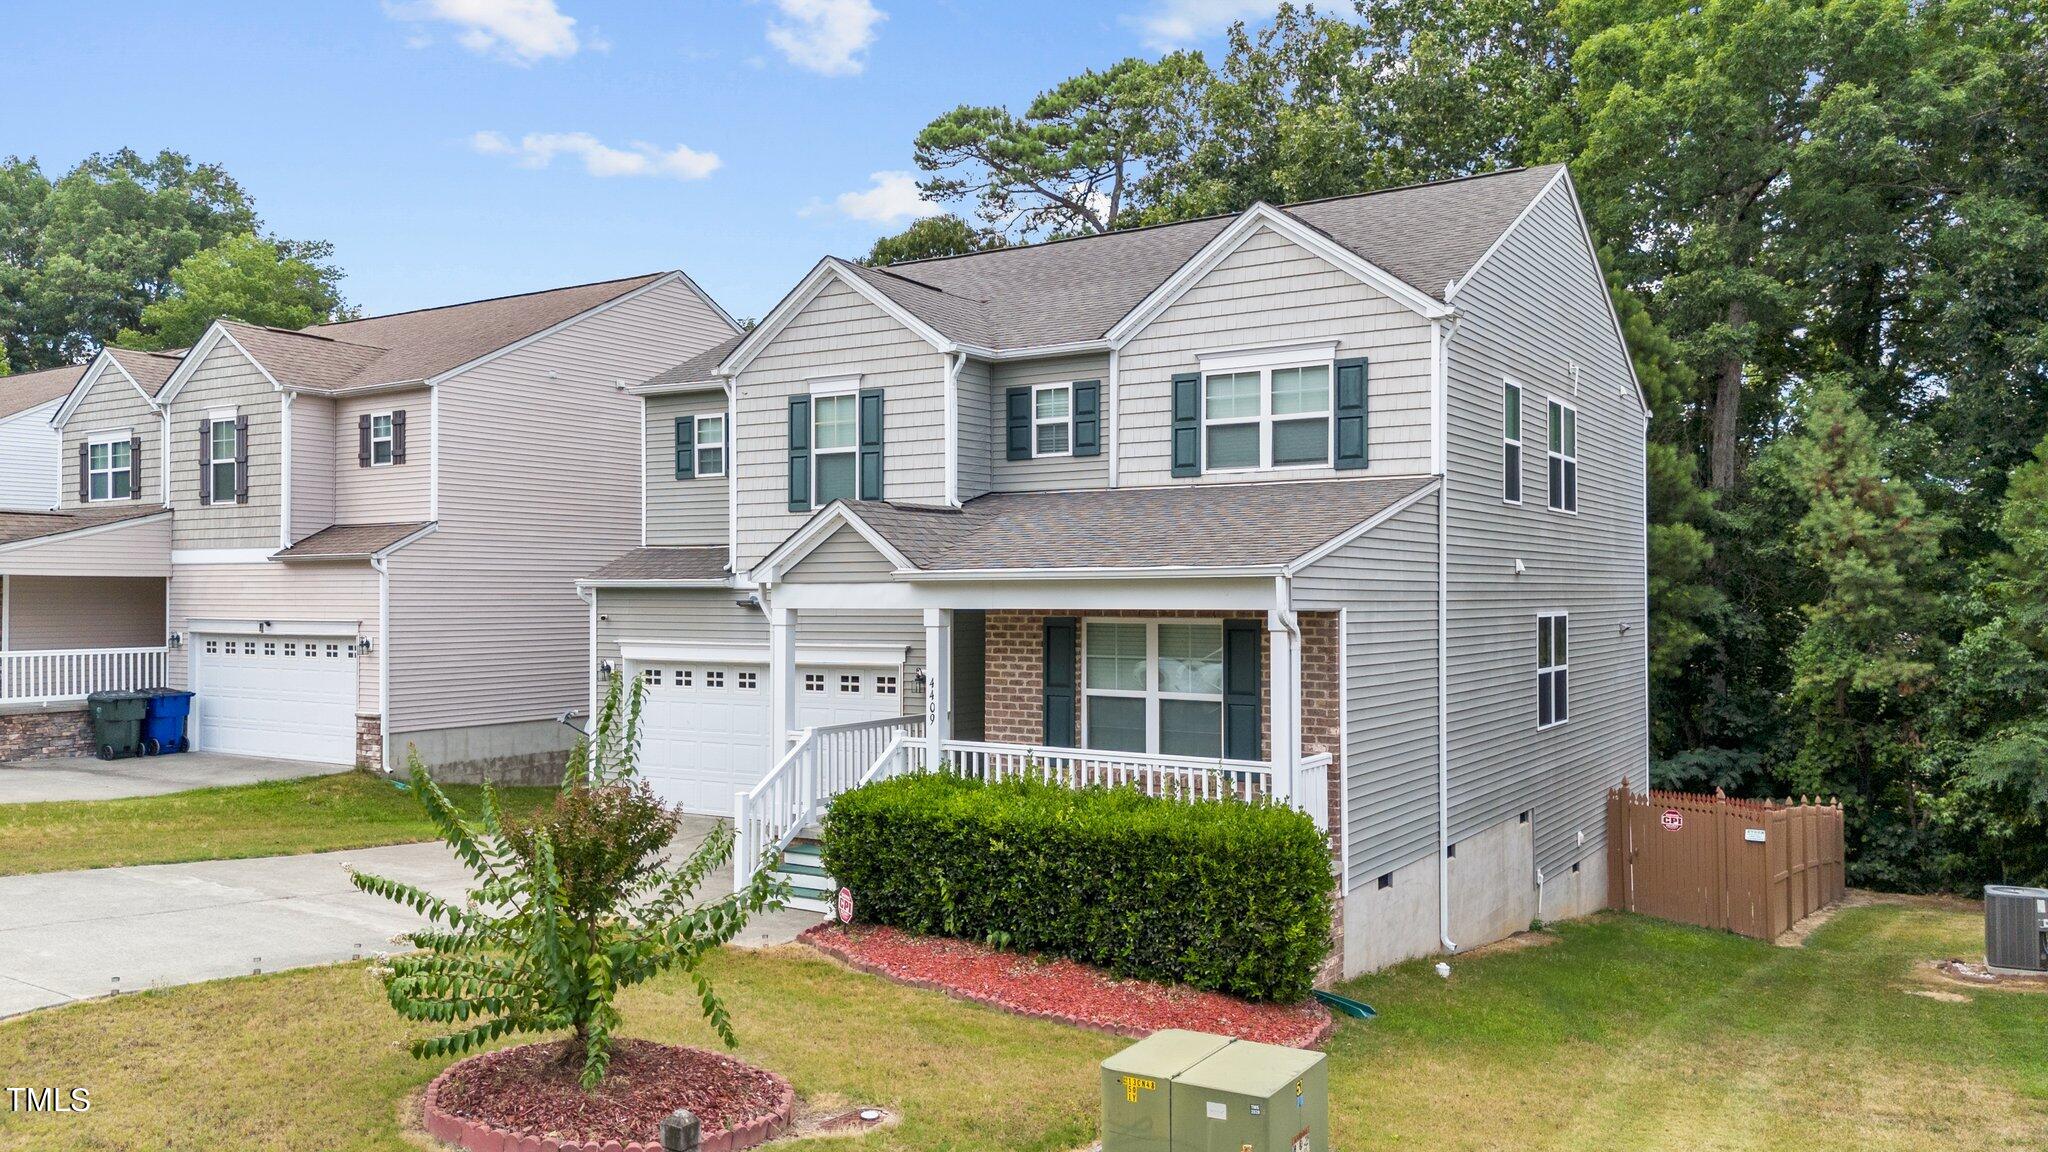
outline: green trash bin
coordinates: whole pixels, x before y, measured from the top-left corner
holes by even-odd
[[[92,692],[87,698],[87,710],[99,759],[108,760],[139,755],[142,725],[147,713],[150,693],[127,691]]]

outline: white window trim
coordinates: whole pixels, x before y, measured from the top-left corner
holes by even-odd
[[[1094,695],[1145,700],[1145,754],[1160,755],[1160,702],[1172,700],[1218,703],[1218,761],[1225,746],[1226,694],[1221,691],[1214,695],[1165,691],[1160,688],[1159,655],[1159,624],[1214,625],[1221,633],[1224,621],[1214,618],[1168,618],[1084,617],[1076,645],[1077,685],[1080,696],[1077,737],[1082,748],[1087,749],[1089,697]],[[1089,688],[1087,678],[1087,635],[1089,626],[1096,624],[1144,625],[1146,640],[1145,670],[1146,688],[1142,690]]]
[[[858,374],[819,378],[808,381],[808,387],[812,396],[817,396],[859,391],[864,376]]]
[[[1074,419],[1073,386],[1072,382],[1056,382],[1033,385],[1031,393],[1031,443],[1033,459],[1047,459],[1073,456],[1073,427]],[[1067,397],[1067,414],[1064,419],[1041,419],[1038,414],[1038,398],[1041,393],[1051,391],[1065,392]],[[1038,431],[1042,426],[1065,425],[1067,432],[1066,449],[1058,452],[1044,452],[1039,449]]]
[[[1518,425],[1526,422],[1526,398],[1524,390],[1520,384],[1511,379],[1503,379],[1502,463],[1503,467],[1502,503],[1520,506],[1523,502],[1524,457],[1521,429],[1517,427],[1511,436],[1507,424],[1508,411],[1507,394],[1511,389],[1517,401],[1515,406]],[[1516,449],[1515,458],[1514,495],[1509,497],[1507,461],[1510,446]]]
[[[859,409],[858,390],[859,376],[839,379],[833,388],[821,392],[820,387],[828,381],[813,382],[810,419],[811,465],[811,503],[813,508],[823,507],[828,502],[821,497],[819,489],[823,470],[819,465],[821,458],[828,455],[849,455],[855,460],[855,499],[859,489]],[[819,400],[853,397],[855,408],[855,440],[849,447],[826,450],[819,447],[818,428],[820,408]]]
[[[730,453],[724,411],[696,415],[693,420],[692,431],[692,478],[723,477],[727,474],[727,457]],[[705,450],[704,423],[715,420],[720,422],[720,435],[716,446],[720,453],[720,466],[717,471],[707,471],[703,466],[703,454]]]
[[[1335,417],[1335,361],[1333,344],[1325,355],[1304,356],[1300,349],[1274,356],[1263,362],[1226,368],[1211,367],[1211,361],[1203,360],[1198,401],[1200,414],[1202,474],[1238,474],[1268,471],[1289,471],[1331,468],[1334,462],[1330,435],[1326,435],[1324,458],[1318,462],[1273,464],[1273,430],[1276,422],[1291,422],[1320,418],[1333,428]],[[1272,403],[1272,376],[1275,371],[1322,366],[1326,371],[1326,409],[1319,415],[1304,413],[1275,416]],[[1211,420],[1208,415],[1207,384],[1212,376],[1245,374],[1256,373],[1259,377],[1259,412],[1258,416]],[[1211,427],[1235,426],[1255,423],[1259,429],[1259,464],[1223,468],[1209,466],[1208,431]]]
[[[395,466],[395,410],[383,412],[370,412],[370,441],[369,466],[375,468]],[[377,436],[377,422],[381,419],[388,422],[388,433],[382,437]],[[377,458],[377,448],[380,442],[387,446],[387,457],[381,464]]]
[[[1576,433],[1577,411],[1575,403],[1547,396],[1545,436],[1546,460],[1546,503],[1550,511],[1577,516],[1576,483],[1579,462],[1576,450]],[[1573,476],[1570,506],[1565,505],[1562,478],[1566,468],[1561,463],[1558,471],[1560,482],[1551,483],[1549,461],[1554,459],[1569,463]],[[1559,432],[1559,450],[1550,450],[1551,410],[1556,408]],[[1572,428],[1571,451],[1566,452],[1563,425],[1565,411],[1570,413]]]
[[[219,424],[237,425],[240,413],[235,409],[227,409],[208,412],[208,453],[206,466],[210,471],[224,464],[230,465],[235,483],[230,483],[224,500],[218,483],[211,483],[209,505],[235,504],[235,493],[240,480],[240,466],[236,464],[233,455],[224,461],[212,454],[215,430]],[[236,446],[240,448],[240,430],[236,430]],[[210,474],[217,480],[217,473]]]
[[[1334,361],[1339,343],[1337,339],[1323,339],[1254,348],[1230,348],[1197,353],[1196,357],[1204,374],[1306,366]]]
[[[1540,621],[1547,619],[1552,621],[1552,640],[1555,647],[1556,621],[1564,621],[1566,625],[1565,631],[1564,660],[1544,667],[1542,661],[1544,654],[1539,650],[1536,663],[1536,677],[1539,689],[1538,730],[1543,731],[1561,726],[1569,722],[1571,711],[1570,705],[1571,685],[1569,674],[1569,647],[1572,630],[1569,621],[1569,612],[1564,610],[1546,610],[1537,612],[1539,647],[1542,633]],[[1553,707],[1553,718],[1548,724],[1541,721],[1541,700],[1543,691],[1543,675],[1547,673],[1565,672],[1565,717],[1557,718]]]
[[[116,502],[128,502],[133,496],[115,496],[112,480],[115,474],[125,472],[129,475],[131,493],[135,492],[136,482],[132,446],[135,438],[131,430],[118,433],[105,433],[89,437],[87,441],[87,503]],[[113,445],[128,445],[132,453],[127,467],[119,468],[113,467]],[[92,479],[101,475],[107,476],[107,495],[103,497],[92,496]],[[106,447],[108,464],[106,468],[95,468],[92,464],[92,449]]]

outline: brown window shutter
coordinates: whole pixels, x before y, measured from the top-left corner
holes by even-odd
[[[199,423],[199,500],[202,505],[211,504],[213,499],[211,484],[212,479],[211,438],[211,421],[203,418]]]
[[[88,502],[90,498],[89,444],[81,440],[78,449],[78,498],[81,503]]]
[[[140,436],[133,436],[131,440],[131,467],[130,471],[131,487],[130,499],[137,500],[141,499],[143,469],[142,471],[143,442]]]
[[[358,459],[359,467],[366,468],[371,465],[371,415],[364,414],[359,417],[359,446]]]
[[[235,502],[239,504],[247,504],[249,483],[248,466],[248,416],[238,415],[235,422],[236,430],[236,465]]]
[[[393,428],[392,463],[397,464],[406,463],[406,411],[398,410],[393,413],[392,422]]]

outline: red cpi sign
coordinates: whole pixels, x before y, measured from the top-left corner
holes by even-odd
[[[1683,826],[1683,815],[1678,809],[1666,809],[1662,815],[1661,824],[1666,830],[1680,830]]]
[[[837,902],[837,911],[838,919],[843,923],[851,923],[854,913],[853,896],[849,888],[843,887],[838,891]]]

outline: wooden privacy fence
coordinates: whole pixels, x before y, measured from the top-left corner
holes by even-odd
[[[1609,906],[1770,941],[1813,911],[1840,900],[1845,893],[1843,812],[1840,803],[1760,801],[1668,792],[1632,793],[1625,784],[1608,797]]]

